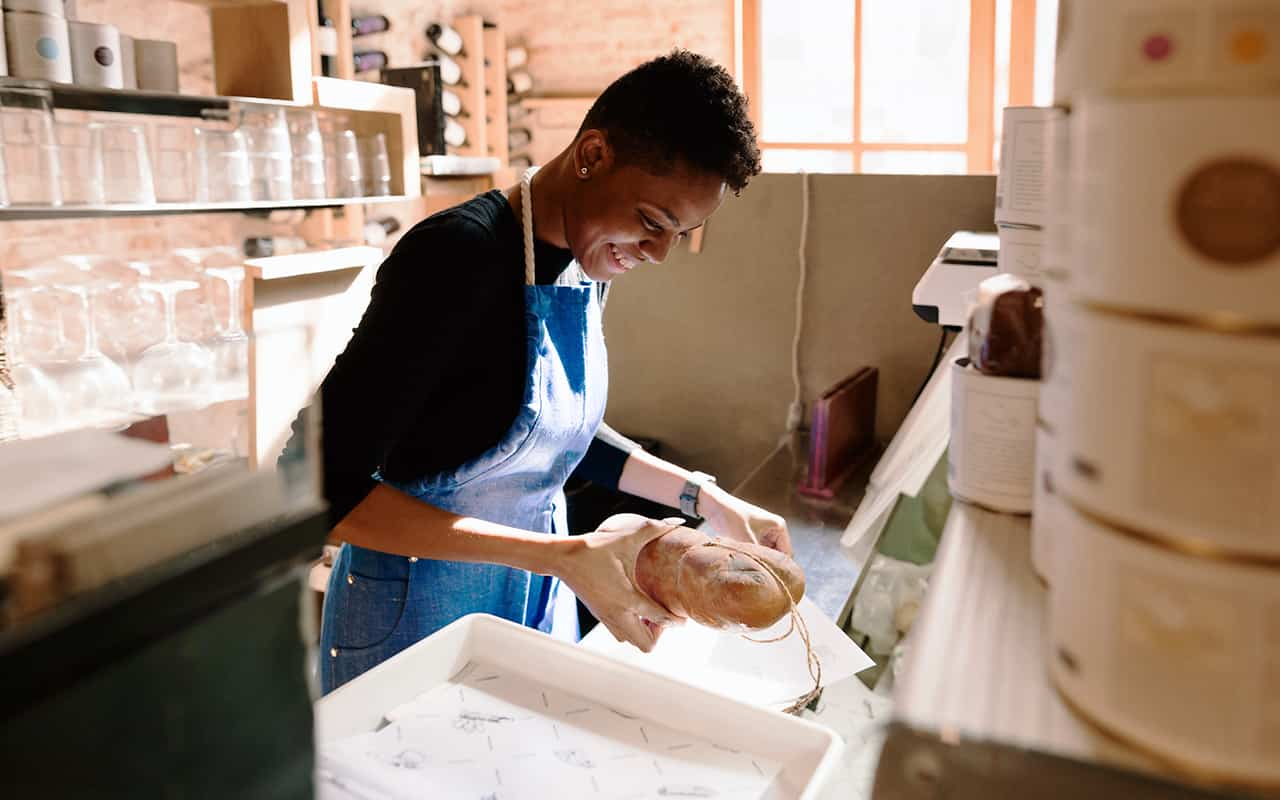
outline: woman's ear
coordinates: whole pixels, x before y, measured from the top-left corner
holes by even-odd
[[[613,152],[604,131],[597,129],[589,129],[582,132],[577,139],[574,146],[574,169],[577,176],[581,179],[589,178],[594,174],[608,170],[613,164]]]

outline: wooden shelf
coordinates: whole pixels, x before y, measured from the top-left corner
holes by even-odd
[[[381,248],[370,246],[358,246],[328,250],[310,251],[293,254],[249,259],[244,262],[250,278],[261,280],[272,280],[352,269],[359,269],[379,263],[385,257]]]
[[[313,200],[207,203],[120,204],[96,206],[15,206],[0,208],[0,221],[116,217],[237,212],[241,213],[287,209],[329,208],[351,205],[374,204],[403,201],[412,198],[417,194],[405,196],[395,195],[390,196]]]
[[[320,108],[361,112],[352,122],[352,127],[359,136],[370,136],[377,133],[385,134],[391,169],[391,185],[393,193],[402,199],[420,196],[419,163],[416,100],[414,90],[372,82],[319,77],[313,80],[313,103]]]

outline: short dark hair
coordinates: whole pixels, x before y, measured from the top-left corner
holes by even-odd
[[[704,56],[678,48],[670,54],[653,59],[618,78],[594,101],[578,133],[592,128],[604,131],[619,161],[663,170],[681,163],[720,176],[736,194],[761,170],[760,153],[753,125],[748,114],[747,101],[725,69]]]

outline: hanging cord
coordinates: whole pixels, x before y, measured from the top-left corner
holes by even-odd
[[[805,647],[807,668],[814,684],[810,690],[797,698],[782,711],[796,716],[822,692],[821,673],[821,662],[813,648],[807,624],[799,612],[797,602],[786,583],[767,562],[754,554],[734,545],[717,539],[709,541],[699,546],[708,547],[717,547],[733,551],[753,561],[765,570],[776,582],[788,598],[790,622],[787,631],[776,637],[768,639],[757,639],[743,634],[741,638],[754,643],[767,644],[782,641],[797,631]]]
[[[939,342],[937,350],[933,358],[931,365],[914,397],[911,405],[914,406],[919,399],[939,365],[947,347],[948,339],[948,332],[946,328],[942,328],[942,333]]]
[[[792,343],[792,364],[793,398],[788,410],[786,422],[786,431],[788,435],[798,429],[803,421],[804,412],[800,366],[802,336],[804,321],[804,298],[807,281],[807,245],[810,211],[810,203],[809,172],[801,171],[802,193],[800,239],[798,254],[799,272],[795,296],[795,325]]]

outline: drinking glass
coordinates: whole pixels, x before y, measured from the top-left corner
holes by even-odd
[[[3,141],[5,154],[5,178],[9,203],[13,205],[58,206],[62,204],[61,173],[54,127],[51,100],[46,93],[7,87],[0,90],[0,137]]]
[[[363,190],[363,174],[358,143],[355,133],[350,130],[335,131],[332,141],[336,179],[335,197],[360,197]]]
[[[327,190],[325,148],[316,111],[295,111],[288,115],[293,158],[293,192],[295,199],[324,199]]]
[[[6,316],[6,338],[5,347],[19,415],[17,427],[19,438],[34,438],[54,433],[65,428],[67,417],[64,399],[53,379],[37,366],[27,360],[23,345],[23,330],[26,300],[30,295],[44,289],[8,286],[5,290]]]
[[[258,108],[248,107],[242,112],[240,130],[244,133],[246,145],[250,156],[252,181],[251,199],[264,201],[287,201],[293,199],[293,181],[292,148],[285,108]]]
[[[242,285],[245,278],[244,266],[239,265],[229,266],[206,266],[206,274],[227,284],[228,312],[221,324],[219,332],[210,343],[209,347],[214,354],[218,397],[223,400],[248,397],[248,372],[249,338],[243,326]]]
[[[104,166],[101,144],[91,125],[75,122],[59,122],[55,125],[62,179],[61,186],[63,202],[69,205],[101,205],[105,203]]]
[[[360,141],[363,158],[362,165],[364,176],[364,190],[366,195],[376,197],[391,195],[391,173],[385,135],[381,132]]]
[[[3,130],[0,128],[0,208],[9,206],[9,197],[7,185],[8,184],[5,163],[4,140]]]
[[[133,381],[143,411],[154,414],[203,407],[209,403],[216,375],[213,356],[208,349],[194,342],[180,340],[178,334],[176,301],[178,294],[201,288],[197,280],[178,277],[166,277],[138,265],[147,272],[138,284],[145,290],[155,292],[163,299],[165,310],[165,339],[143,351],[133,369]]]
[[[207,203],[246,202],[251,199],[251,169],[243,133],[238,130],[231,130],[199,127],[194,130],[196,142],[196,202]]]
[[[115,361],[104,354],[99,345],[95,311],[97,297],[100,293],[116,288],[120,285],[110,277],[92,272],[92,258],[72,256],[68,259],[82,267],[80,278],[56,286],[78,297],[83,313],[83,347],[79,357],[65,367],[59,382],[81,415],[78,424],[92,426],[119,424],[132,408],[133,393],[131,383],[125,370]]]
[[[195,135],[193,127],[179,124],[165,124],[156,126],[154,143],[155,179],[155,189],[157,200],[164,202],[186,203],[194,200],[196,196]]]
[[[108,204],[124,204],[155,205],[156,199],[153,176],[144,127],[138,125],[115,123],[94,123],[92,127],[98,136],[104,168],[105,197]]]

